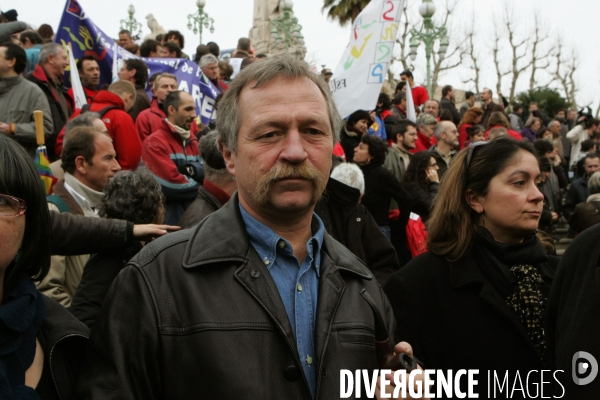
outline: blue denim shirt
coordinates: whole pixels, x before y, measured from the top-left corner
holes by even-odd
[[[311,391],[312,397],[315,398],[316,390],[316,369],[314,335],[315,331],[321,255],[320,254],[325,230],[324,225],[320,218],[314,213],[311,227],[314,234],[307,243],[307,256],[301,265],[293,253],[293,249],[290,243],[272,230],[248,214],[240,204],[240,210],[251,243],[270,273],[278,290],[287,313],[296,341],[297,348],[301,363]]]

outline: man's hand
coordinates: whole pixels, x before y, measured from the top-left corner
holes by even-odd
[[[135,238],[141,241],[149,242],[171,231],[176,231],[182,229],[178,226],[163,225],[149,224],[135,224],[133,230],[134,239]]]
[[[413,351],[411,345],[406,342],[399,342],[394,349],[395,354],[405,353],[413,357]],[[395,387],[394,380],[393,376],[395,371],[390,374],[386,375],[386,379],[391,383],[385,386],[385,393],[393,394]],[[381,396],[381,380],[380,376],[377,380],[377,385],[375,393],[378,400],[384,399]],[[425,391],[423,379],[423,374],[420,374],[417,379],[414,380],[415,384],[414,387],[415,393],[417,390],[417,381],[421,381],[421,386],[423,389],[423,394]],[[413,397],[410,397],[408,387],[408,372],[406,375],[406,382],[402,382],[407,388],[406,393],[408,397],[391,397],[394,398],[413,399]],[[417,366],[419,370],[423,369],[419,366]],[[402,391],[399,391],[400,396]]]
[[[6,135],[10,135],[10,125],[3,122],[0,122],[0,133],[2,133]]]

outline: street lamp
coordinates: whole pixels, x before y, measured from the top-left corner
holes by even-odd
[[[131,4],[128,9],[129,18],[124,20],[120,21],[121,25],[121,29],[125,29],[129,31],[133,37],[139,38],[139,34],[141,36],[142,24],[134,18],[135,10],[134,6]],[[137,30],[137,35],[136,33]]]
[[[209,29],[212,34],[214,31],[214,19],[202,10],[206,4],[206,0],[197,0],[196,4],[198,8],[198,12],[195,14],[191,14],[187,16],[188,20],[188,29],[193,30],[194,35],[199,33],[199,39],[201,45],[202,43],[202,34],[203,28]]]
[[[415,61],[417,54],[417,50],[421,42],[425,42],[425,48],[427,64],[427,89],[430,97],[433,96],[431,69],[430,61],[433,48],[433,44],[436,39],[440,39],[438,54],[442,59],[445,57],[449,44],[446,27],[436,27],[432,21],[432,17],[436,11],[436,7],[431,0],[424,0],[419,7],[419,12],[423,19],[423,25],[420,30],[411,29],[410,50],[409,55],[411,60]]]
[[[298,19],[292,16],[292,10],[293,4],[292,0],[281,0],[281,4],[283,5],[283,15],[272,19],[271,22],[272,26],[271,35],[278,45],[283,41],[285,41],[286,47],[286,53],[289,53],[290,44],[292,40],[301,45],[304,45],[304,36],[301,34],[302,26],[298,24]]]

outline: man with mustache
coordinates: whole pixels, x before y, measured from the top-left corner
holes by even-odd
[[[152,172],[161,185],[166,198],[164,223],[176,225],[186,210],[196,197],[198,188],[204,177],[203,169],[198,149],[198,141],[196,137],[190,134],[190,127],[195,117],[196,106],[193,97],[185,91],[174,91],[169,94],[164,101],[163,106],[166,116],[158,130],[153,133],[143,142],[142,153],[142,164]]]
[[[138,398],[209,399],[332,399],[340,397],[340,369],[378,369],[373,334],[376,325],[392,339],[395,323],[389,303],[370,270],[349,251],[325,232],[324,224],[314,212],[315,204],[324,192],[332,162],[332,149],[343,126],[327,84],[304,63],[286,55],[251,64],[240,72],[222,98],[217,119],[220,146],[228,172],[235,177],[239,189],[222,208],[206,217],[195,227],[157,239],[132,259],[114,282],[91,335],[80,381],[79,398]],[[360,292],[364,289],[371,295],[382,318],[378,320]],[[394,350],[413,352],[407,343],[399,343]]]

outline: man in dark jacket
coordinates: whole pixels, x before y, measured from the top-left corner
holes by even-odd
[[[488,88],[484,88],[481,93],[482,107],[484,113],[480,124],[485,127],[487,127],[487,122],[492,112],[499,111],[504,112],[504,108],[503,105],[497,104],[493,101],[493,95],[492,91]]]
[[[312,212],[325,187],[331,164],[331,153],[342,125],[326,83],[305,64],[290,57],[277,57],[254,63],[239,74],[223,98],[218,117],[220,144],[228,171],[237,178],[238,192],[219,210],[208,216],[195,228],[166,236],[147,245],[116,278],[99,315],[87,349],[80,386],[79,398],[194,399],[200,394],[206,398],[323,399],[340,398],[340,369],[377,369],[373,330],[391,337],[395,324],[387,299],[367,267],[324,231],[323,222]],[[360,294],[363,288],[373,297],[377,311],[384,317],[375,321],[372,310]],[[407,344],[398,344],[395,351],[412,351]]]
[[[451,85],[447,85],[442,88],[442,98],[440,104],[441,111],[447,110],[451,113],[454,124],[458,126],[461,120],[461,115],[457,109],[455,105],[455,93],[453,88]]]
[[[205,217],[221,208],[230,198],[237,189],[237,184],[234,177],[228,172],[222,155],[218,148],[217,139],[218,134],[216,130],[200,138],[199,151],[203,159],[204,169],[204,177],[203,184],[198,187],[198,193],[195,200],[191,204],[182,216],[178,224],[184,229],[192,228],[197,225]]]
[[[57,136],[62,129],[73,112],[74,107],[72,98],[68,95],[67,90],[63,85],[62,80],[63,75],[68,62],[67,54],[61,45],[56,43],[50,43],[42,47],[39,54],[37,68],[26,78],[41,88],[49,103],[53,124],[53,135],[46,140],[46,146],[49,154],[55,154],[54,148]]]
[[[128,112],[133,119],[135,121],[140,113],[150,107],[151,103],[146,92],[146,86],[148,78],[148,68],[145,62],[139,59],[130,59],[124,61],[123,66],[119,72],[119,78],[122,80],[126,80],[132,83],[135,87],[136,91],[135,102]]]
[[[587,154],[584,160],[584,165],[586,174],[587,175],[573,182],[567,193],[565,203],[563,207],[563,215],[568,219],[571,215],[574,209],[577,204],[586,202],[590,194],[588,187],[588,178],[595,172],[600,171],[600,155],[596,153]]]

